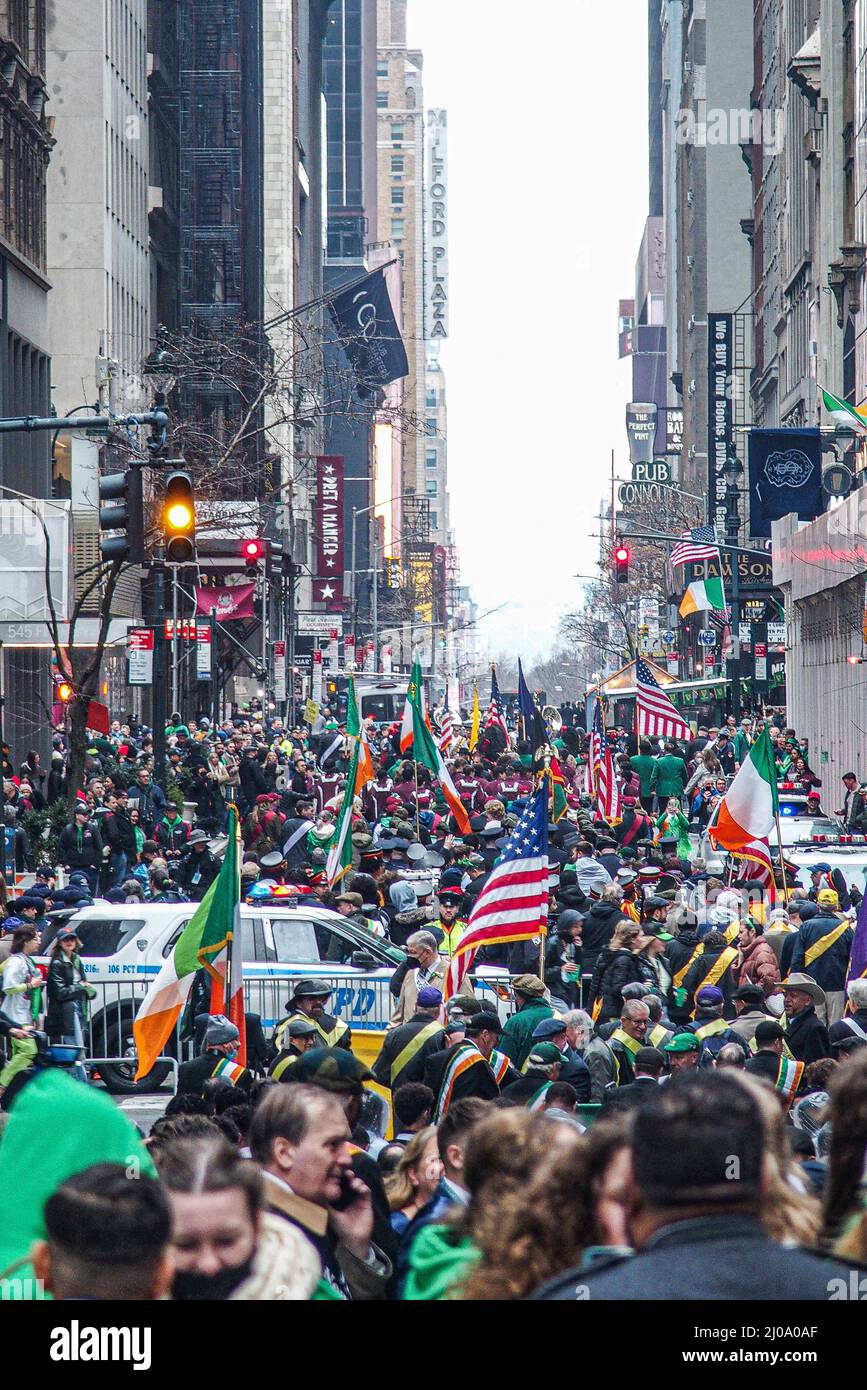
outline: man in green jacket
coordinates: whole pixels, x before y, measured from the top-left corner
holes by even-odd
[[[516,1012],[507,1020],[499,1041],[499,1050],[509,1058],[519,1071],[531,1051],[533,1031],[542,1020],[553,1016],[553,1010],[545,1001],[545,986],[538,976],[524,974],[514,978],[512,984],[517,1006]]]
[[[630,758],[630,765],[633,771],[638,775],[640,783],[640,800],[646,810],[651,809],[653,793],[657,778],[657,759],[653,757],[650,742],[642,741],[639,746],[639,753]]]
[[[678,754],[676,744],[668,742],[665,753],[657,759],[655,788],[660,806],[671,797],[681,798],[688,779],[686,763]]]

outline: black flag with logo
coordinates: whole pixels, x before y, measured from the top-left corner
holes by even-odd
[[[409,369],[405,348],[395,317],[386,283],[384,268],[380,268],[363,280],[340,291],[329,303],[329,308],[343,346],[355,374],[359,394],[364,397],[393,381],[407,376]]]
[[[823,512],[821,453],[821,437],[818,429],[750,430],[749,445],[750,534],[755,537],[771,537],[771,521],[795,512],[801,520],[812,520]]]

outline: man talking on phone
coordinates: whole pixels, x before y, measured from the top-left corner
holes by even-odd
[[[387,1255],[372,1242],[374,1215],[370,1188],[353,1173],[349,1126],[343,1106],[335,1094],[305,1083],[276,1086],[255,1110],[249,1138],[252,1157],[262,1166],[268,1210],[297,1226],[316,1249],[322,1263],[322,1277],[315,1299],[383,1300],[393,1269]]]

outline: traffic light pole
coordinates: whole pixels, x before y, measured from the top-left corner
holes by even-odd
[[[172,565],[172,651],[171,674],[172,702],[172,713],[179,712],[178,623],[178,587],[177,566]]]
[[[165,593],[165,568],[162,558],[155,558],[152,567],[153,582],[151,587],[152,597],[152,622],[154,630],[154,657],[152,699],[153,740],[154,756],[154,776],[162,791],[166,791],[166,744],[165,737],[166,715],[166,645],[164,631]]]

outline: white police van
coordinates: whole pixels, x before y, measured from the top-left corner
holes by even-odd
[[[358,1049],[375,1056],[394,1003],[388,984],[396,967],[405,960],[405,952],[388,941],[372,935],[332,910],[304,903],[290,907],[275,903],[254,907],[242,904],[241,921],[246,1010],[260,1016],[267,1034],[284,1017],[293,979],[315,976],[326,978],[334,989],[327,1010],[344,1020],[369,1046]],[[81,957],[85,974],[97,991],[89,1006],[88,1056],[130,1060],[100,1064],[98,1070],[108,1090],[120,1095],[159,1085],[168,1074],[169,1064],[158,1064],[143,1082],[134,1083],[135,1059],[132,1026],[139,1003],[197,907],[193,903],[128,905],[97,903],[70,916],[67,924],[75,928],[82,942]],[[475,973],[477,994],[502,1007],[508,998],[508,970],[482,966]],[[177,1055],[178,1039],[172,1039],[165,1051]]]

